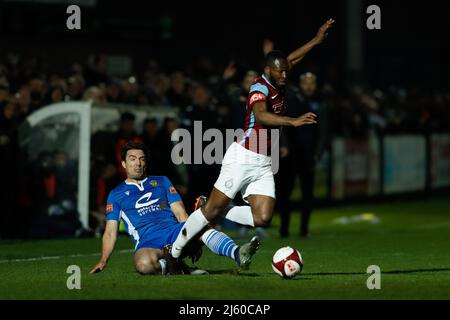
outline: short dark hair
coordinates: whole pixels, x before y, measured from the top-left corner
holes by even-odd
[[[131,141],[127,141],[122,148],[121,154],[121,158],[124,162],[126,160],[126,156],[128,151],[131,150],[142,150],[144,154],[146,160],[148,159],[149,151],[146,145],[142,143],[136,143]]]
[[[129,112],[125,112],[121,114],[120,122],[121,120],[121,122],[128,121],[134,121],[135,119],[135,115]]]
[[[300,81],[305,79],[308,78],[313,78],[315,81],[317,78],[317,77],[314,73],[310,72],[308,72],[301,74],[299,77],[299,79]]]
[[[158,120],[154,117],[149,117],[151,118],[146,118],[144,121],[144,126],[148,124],[149,123],[151,123],[158,124]]]
[[[278,50],[275,50],[270,52],[265,56],[264,66],[273,66],[276,59],[277,60],[287,60],[287,56],[282,52]]]

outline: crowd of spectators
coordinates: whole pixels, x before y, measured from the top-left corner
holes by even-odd
[[[187,167],[173,165],[170,159],[171,142],[170,135],[178,127],[192,128],[194,119],[203,121],[203,128],[242,128],[245,111],[247,91],[260,70],[253,70],[235,62],[221,65],[206,57],[201,58],[195,63],[173,71],[173,66],[165,66],[152,59],[138,72],[118,78],[108,72],[108,56],[104,54],[91,55],[86,63],[74,62],[69,69],[56,73],[48,72],[49,60],[34,58],[27,58],[11,53],[0,58],[0,158],[3,164],[4,181],[8,181],[8,187],[3,182],[0,237],[26,236],[30,229],[26,227],[21,234],[9,227],[19,220],[33,220],[28,211],[43,202],[48,211],[50,200],[58,196],[54,189],[58,179],[56,174],[42,174],[40,186],[31,185],[21,176],[18,128],[30,113],[49,104],[65,101],[90,100],[99,105],[112,104],[126,104],[132,110],[141,106],[154,106],[180,109],[179,118],[167,117],[161,126],[154,118],[146,119],[142,128],[135,127],[133,113],[122,113],[119,129],[110,139],[109,145],[100,137],[94,137],[93,144],[99,151],[92,163],[92,193],[91,202],[93,225],[99,225],[104,217],[104,204],[109,190],[123,177],[118,150],[126,140],[141,140],[150,148],[152,156],[150,173],[169,176],[187,201],[191,200],[200,193],[208,193],[219,170],[217,166],[191,165]],[[320,98],[327,108],[330,135],[351,138],[364,138],[371,134],[431,133],[446,131],[450,126],[450,91],[438,91],[419,88],[407,88],[386,84],[385,88],[345,86],[339,76],[327,76],[325,72],[318,74]],[[45,163],[57,163],[65,159],[63,154],[58,153],[46,155]],[[290,92],[298,90],[297,79],[291,79]],[[32,189],[40,191],[29,196]],[[200,174],[203,180],[197,179]]]

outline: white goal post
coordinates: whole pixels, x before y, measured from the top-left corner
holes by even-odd
[[[78,182],[77,203],[77,207],[80,217],[80,221],[84,228],[88,229],[89,213],[89,196],[90,162],[91,122],[91,112],[92,104],[89,102],[65,102],[50,105],[42,108],[29,115],[26,120],[31,128],[35,127],[51,117],[56,117],[59,115],[78,115],[79,119],[78,146],[65,146],[71,149],[73,148],[77,148],[78,160]],[[33,133],[32,129],[29,133]]]
[[[34,160],[39,159],[39,153],[63,150],[73,162],[77,164],[76,168],[77,182],[77,198],[76,203],[79,219],[85,229],[89,229],[89,211],[91,156],[91,136],[98,131],[116,132],[121,114],[126,111],[135,115],[135,127],[140,134],[144,120],[151,117],[156,118],[160,125],[165,117],[171,117],[178,118],[179,109],[173,107],[118,105],[98,105],[82,101],[80,102],[63,102],[42,107],[29,115],[19,129],[19,139],[21,148],[25,150],[29,159]]]

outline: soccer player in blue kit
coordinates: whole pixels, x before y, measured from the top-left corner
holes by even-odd
[[[171,269],[171,256],[167,250],[166,254],[164,248],[174,242],[188,217],[183,203],[180,196],[168,178],[164,176],[146,176],[147,150],[146,145],[129,142],[122,148],[122,166],[126,169],[127,179],[111,191],[107,200],[106,213],[106,226],[102,241],[102,254],[99,262],[90,272],[94,273],[102,271],[105,267],[113,251],[117,237],[119,223],[122,218],[128,232],[135,244],[135,250],[134,257],[136,270],[142,274],[163,274],[178,273],[179,268]],[[190,253],[186,251],[186,255],[198,260],[201,250],[201,241],[214,253],[221,256],[226,256],[236,261],[239,267],[246,269],[259,246],[259,239],[254,236],[250,242],[238,247],[235,242],[225,234],[214,229],[207,227],[200,237],[193,240]]]

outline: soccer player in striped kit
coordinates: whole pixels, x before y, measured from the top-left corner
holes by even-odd
[[[310,112],[295,118],[284,116],[285,108],[285,90],[288,74],[292,67],[300,62],[309,51],[317,45],[323,42],[334,23],[334,19],[329,19],[322,25],[313,39],[287,56],[279,51],[272,51],[266,55],[263,75],[257,79],[250,89],[247,102],[247,110],[244,136],[228,148],[223,160],[220,174],[205,205],[193,212],[189,217],[171,248],[171,253],[174,258],[179,258],[186,244],[221,213],[226,212],[225,218],[243,225],[264,227],[269,225],[272,219],[275,202],[275,186],[272,168],[272,160],[270,156],[271,140],[270,129],[285,126],[297,126],[310,125],[316,123],[316,115]],[[240,190],[244,200],[251,206],[235,206],[227,210],[231,201]]]

